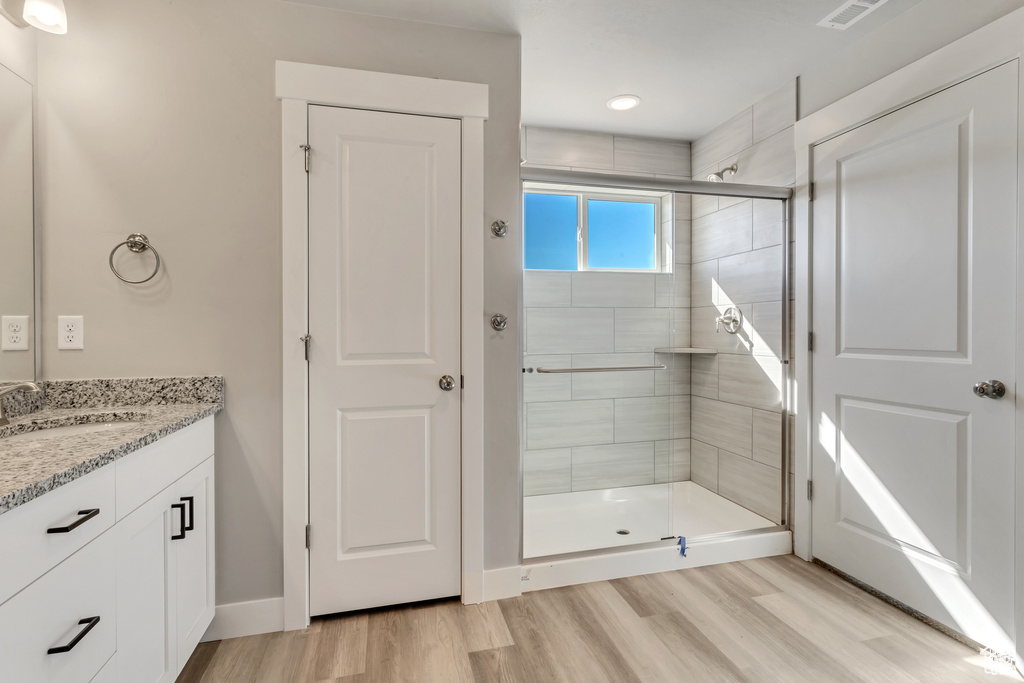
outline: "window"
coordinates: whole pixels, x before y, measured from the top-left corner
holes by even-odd
[[[659,193],[617,193],[613,191],[590,191],[586,188],[544,187],[531,184],[524,190],[524,265],[525,269],[576,271],[594,270],[617,271],[661,271],[663,259],[661,216],[663,195]]]

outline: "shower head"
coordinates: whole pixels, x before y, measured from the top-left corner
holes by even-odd
[[[737,164],[734,164],[717,172],[709,174],[707,178],[708,182],[724,182],[726,175],[735,175],[738,169]]]

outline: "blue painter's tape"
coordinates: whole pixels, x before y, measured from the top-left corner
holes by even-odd
[[[686,540],[684,536],[679,536],[680,555],[686,558],[686,552],[687,548],[686,544]]]

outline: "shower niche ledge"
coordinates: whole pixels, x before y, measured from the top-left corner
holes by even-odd
[[[654,353],[666,353],[689,354],[716,354],[719,352],[715,349],[709,348],[685,347],[659,347],[654,349]]]

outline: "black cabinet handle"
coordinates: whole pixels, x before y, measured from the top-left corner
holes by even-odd
[[[47,649],[47,655],[69,652],[100,622],[100,615],[82,619],[77,623],[81,624],[86,624],[85,628],[80,631],[68,644]]]
[[[171,505],[171,509],[178,509],[179,514],[181,533],[176,535],[174,534],[171,535],[171,540],[180,540],[186,538],[185,511],[185,503],[175,503]]]
[[[188,503],[188,522],[184,529],[185,532],[192,531],[194,530],[194,496],[186,496],[179,499],[182,501]]]
[[[101,513],[99,508],[93,509],[79,510],[77,514],[81,516],[70,525],[50,528],[46,529],[48,534],[69,533],[89,520]]]

